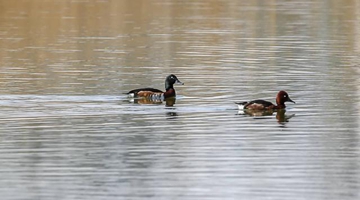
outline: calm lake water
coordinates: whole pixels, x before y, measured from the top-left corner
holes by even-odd
[[[0,0],[0,187],[1,199],[17,200],[30,199],[95,199],[179,199],[183,200],[214,199],[246,199],[307,200],[311,199],[350,200],[360,199],[360,137],[359,133],[360,89],[360,5],[358,1],[313,1],[171,0],[93,0],[68,0],[60,1],[38,0]],[[131,102],[124,93],[140,87],[164,88],[165,76],[175,74],[185,85],[175,87],[178,95],[172,107],[165,103]],[[254,116],[238,111],[234,102],[261,98],[274,102],[278,90],[286,90],[296,104],[288,103],[287,111]]]

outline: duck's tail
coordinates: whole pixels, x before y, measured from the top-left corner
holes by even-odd
[[[240,110],[243,110],[245,105],[249,102],[233,102],[238,105],[238,109]]]
[[[249,102],[234,102],[235,104],[240,105],[245,105]]]

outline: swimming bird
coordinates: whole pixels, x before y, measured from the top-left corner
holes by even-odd
[[[172,75],[167,76],[165,80],[165,89],[166,91],[164,92],[158,89],[150,88],[145,88],[135,89],[128,92],[129,97],[135,98],[139,98],[158,99],[164,99],[177,96],[175,90],[173,86],[174,84],[178,84],[182,85],[185,84],[181,82],[175,75],[171,74]]]
[[[268,101],[262,100],[255,100],[248,102],[235,102],[235,104],[237,104],[240,110],[241,109],[262,110],[279,109],[283,109],[287,106],[285,106],[285,102],[291,102],[295,103],[294,101],[290,99],[289,95],[285,91],[281,90],[283,91],[279,91],[276,98],[276,105]]]

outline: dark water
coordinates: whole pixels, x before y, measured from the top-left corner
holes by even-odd
[[[245,199],[360,199],[359,116],[360,103],[359,59],[360,51],[359,34],[360,4],[356,1],[210,1],[206,0],[186,1],[157,0],[121,1],[96,1],[70,0],[62,1],[30,0],[8,1],[2,0],[0,10],[0,191],[2,199]],[[137,87],[152,87],[163,89],[165,76],[174,73],[185,85],[176,87],[178,97],[171,107],[165,103],[130,102],[124,93]],[[287,104],[286,112],[249,115],[238,111],[234,102],[261,98],[275,102],[276,92],[285,89],[297,104]]]

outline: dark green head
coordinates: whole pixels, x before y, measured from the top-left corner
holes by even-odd
[[[167,90],[173,88],[174,83],[175,84],[179,84],[181,85],[185,84],[178,80],[178,79],[175,75],[171,74],[172,75],[167,76],[165,82],[165,89]]]

